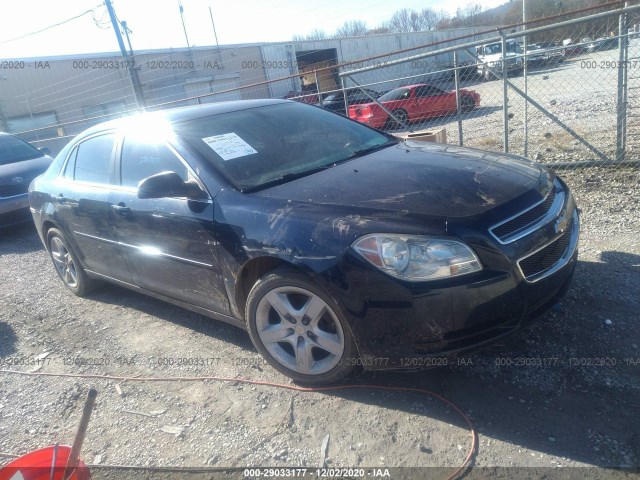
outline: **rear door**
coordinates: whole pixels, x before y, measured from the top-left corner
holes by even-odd
[[[84,140],[74,147],[68,157],[62,174],[53,185],[52,200],[55,206],[55,216],[60,227],[64,230],[85,269],[123,281],[131,282],[131,275],[122,251],[115,240],[111,226],[111,212],[109,197],[114,186],[114,149],[117,135],[111,131],[95,135]]]
[[[126,251],[135,284],[150,291],[221,313],[229,313],[229,306],[218,262],[213,216],[213,202],[211,198],[196,201],[184,198],[141,199],[137,197],[137,184],[146,177],[165,171],[174,171],[184,180],[194,180],[204,187],[195,174],[173,147],[164,142],[141,137],[125,136],[119,149],[116,173],[119,188],[112,193],[110,200],[115,213],[113,223],[116,236]]]

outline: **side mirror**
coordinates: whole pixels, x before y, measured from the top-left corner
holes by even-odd
[[[51,154],[51,150],[47,147],[40,147],[42,148],[38,148],[38,151],[44,155],[49,155]]]
[[[200,200],[207,197],[206,193],[194,182],[185,182],[177,173],[170,171],[166,171],[151,176],[144,179],[139,183],[137,197],[143,199],[174,197],[185,197],[195,200]]]

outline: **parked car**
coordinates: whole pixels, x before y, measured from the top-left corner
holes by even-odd
[[[534,67],[539,66],[551,65],[559,63],[564,60],[564,56],[563,47],[558,46],[552,42],[543,42],[535,44],[527,45],[527,64]]]
[[[522,74],[524,65],[522,57],[522,50],[520,44],[514,40],[508,40],[506,44],[506,52],[503,56],[502,47],[502,42],[497,42],[476,46],[476,55],[479,61],[476,68],[477,74],[487,81],[497,78],[495,73],[502,74],[503,62],[507,74],[518,75]],[[494,70],[493,74],[490,69]]]
[[[454,353],[493,342],[551,308],[567,291],[576,263],[579,223],[575,201],[566,184],[551,171],[520,157],[423,142],[407,142],[314,106],[279,100],[248,100],[183,108],[120,119],[92,127],[72,140],[30,188],[30,203],[36,228],[64,285],[76,295],[85,295],[102,279],[247,329],[255,347],[273,367],[299,382],[314,384],[336,382],[360,365],[368,369],[415,368]]]
[[[618,48],[618,38],[616,37],[611,38],[603,37],[604,38],[599,38],[592,42],[588,44],[586,48],[588,53],[593,53],[593,52],[610,50]]]
[[[431,84],[417,84],[391,90],[377,100],[398,119],[392,117],[381,106],[374,102],[349,107],[349,117],[355,120],[375,128],[383,128],[393,126],[399,126],[406,123],[446,115],[457,112],[456,91],[445,91]],[[480,95],[473,90],[461,89],[460,94],[460,105],[463,112],[470,111],[480,105]]]
[[[328,95],[316,104],[316,105],[339,114],[346,115],[344,96],[342,90]],[[349,105],[354,105],[366,103],[370,103],[372,99],[377,99],[381,94],[373,90],[364,88],[363,89],[357,88],[356,89],[347,90],[347,100]]]
[[[52,158],[47,155],[48,149],[39,149],[13,135],[0,132],[0,227],[5,227],[25,222],[31,222],[31,217],[29,210],[28,195],[27,190],[31,181],[46,170],[52,162]]]
[[[283,99],[289,99],[308,104],[315,104],[319,101],[319,97],[316,91],[308,92],[289,91]]]
[[[587,38],[583,38],[581,43],[576,43],[571,39],[566,39],[562,41],[563,49],[563,56],[566,58],[582,55],[586,52],[586,45],[593,40]]]

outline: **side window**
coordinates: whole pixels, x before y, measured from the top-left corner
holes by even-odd
[[[75,162],[78,149],[75,147],[69,155],[67,162],[65,166],[63,176],[68,179],[73,179],[74,175],[75,166]]]
[[[421,97],[421,98],[433,96],[434,95],[434,91],[432,87],[428,85],[418,87],[415,92],[416,97]]]
[[[131,187],[136,187],[141,180],[158,173],[165,171],[172,171],[181,176],[183,180],[187,181],[189,177],[187,168],[185,166],[165,144],[159,143],[140,142],[130,138],[125,138],[122,150],[121,161],[121,182],[122,186]]]
[[[113,147],[115,138],[115,134],[109,134],[91,138],[79,144],[76,150],[75,158],[74,180],[79,181],[106,184],[110,184],[110,170]]]

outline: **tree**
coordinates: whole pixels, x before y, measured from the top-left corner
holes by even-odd
[[[335,37],[338,38],[351,37],[368,35],[369,31],[365,22],[360,20],[351,20],[346,22],[336,30]]]
[[[328,38],[327,33],[322,30],[318,29],[314,29],[314,30],[305,36],[301,35],[294,35],[292,39],[294,41],[299,41],[320,40]]]
[[[400,33],[425,31],[435,29],[442,19],[447,17],[446,13],[442,11],[438,12],[430,8],[425,8],[418,12],[412,9],[405,9],[397,10],[393,15],[390,20],[384,24],[391,32]]]

